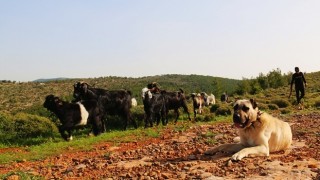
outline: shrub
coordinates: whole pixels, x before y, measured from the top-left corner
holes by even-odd
[[[285,109],[281,109],[281,114],[287,114],[291,113],[290,109],[283,108]]]
[[[208,113],[210,114],[205,115],[203,120],[204,122],[208,122],[214,120],[215,120],[215,118],[214,114]]]
[[[282,99],[278,99],[276,100],[272,100],[271,103],[275,104],[280,108],[284,108],[289,106],[291,104],[286,100]]]
[[[279,109],[278,105],[274,104],[268,104],[268,108],[271,110],[278,110]]]
[[[232,113],[232,107],[227,104],[225,105],[223,105],[218,108],[215,113],[217,114],[215,115],[225,115],[223,116],[227,115],[231,115]]]
[[[216,112],[216,111],[220,106],[217,104],[213,104],[210,109],[210,112]]]
[[[45,137],[53,136],[54,133],[58,132],[57,128],[54,123],[52,123],[49,119],[40,116],[23,113],[17,113],[13,118],[13,124],[16,135],[19,138],[40,137],[40,136]]]
[[[12,116],[8,114],[2,113],[0,113],[0,141],[2,141],[7,139],[11,139],[15,137],[16,135],[14,128],[13,119],[12,121]]]
[[[258,108],[261,110],[267,110],[268,109],[268,105],[267,105],[263,103],[258,103]]]
[[[52,113],[45,108],[44,109],[43,105],[37,104],[39,105],[34,105],[30,107],[25,109],[26,110],[23,110],[24,113],[36,115],[46,117],[50,117],[50,116]]]
[[[198,121],[203,122],[204,120],[204,116],[199,114],[198,114],[195,119],[195,121],[200,122]]]
[[[318,108],[320,108],[320,100],[316,100],[318,101],[315,101],[314,106]]]
[[[144,126],[144,111],[143,106],[139,105],[140,106],[132,107],[131,110],[132,118],[135,120],[139,128],[139,126]]]

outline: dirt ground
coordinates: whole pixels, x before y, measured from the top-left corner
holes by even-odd
[[[3,174],[14,171],[22,171],[49,179],[144,179],[148,180],[155,179],[205,179],[209,180],[230,179],[307,179],[320,179],[320,113],[313,113],[305,115],[298,114],[288,117],[282,119],[290,123],[293,131],[293,142],[292,146],[289,150],[273,153],[268,157],[249,157],[239,161],[229,161],[230,155],[224,154],[220,154],[212,156],[206,156],[202,153],[211,146],[232,142],[237,135],[236,130],[230,123],[220,123],[216,125],[209,125],[193,126],[185,130],[180,131],[168,129],[158,138],[149,139],[148,141],[140,142],[123,143],[116,147],[112,146],[108,143],[102,144],[89,151],[75,152],[67,152],[58,156],[48,158],[40,161],[30,162],[22,162],[5,165],[0,165],[0,174]],[[15,174],[7,178],[10,179],[20,179]]]

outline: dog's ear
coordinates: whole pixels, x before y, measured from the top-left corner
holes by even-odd
[[[253,109],[256,109],[258,104],[257,103],[254,99],[250,99],[250,101],[253,107]]]

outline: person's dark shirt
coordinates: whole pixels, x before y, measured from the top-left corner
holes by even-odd
[[[304,83],[306,83],[306,81],[302,72],[297,72],[292,75],[291,87],[292,86],[294,82],[296,88],[304,88],[303,82]]]

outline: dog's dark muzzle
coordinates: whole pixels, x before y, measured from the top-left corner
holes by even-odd
[[[246,121],[244,122],[243,123],[240,115],[241,114],[235,113],[234,112],[233,119],[234,125],[238,128],[244,128],[245,126]]]

